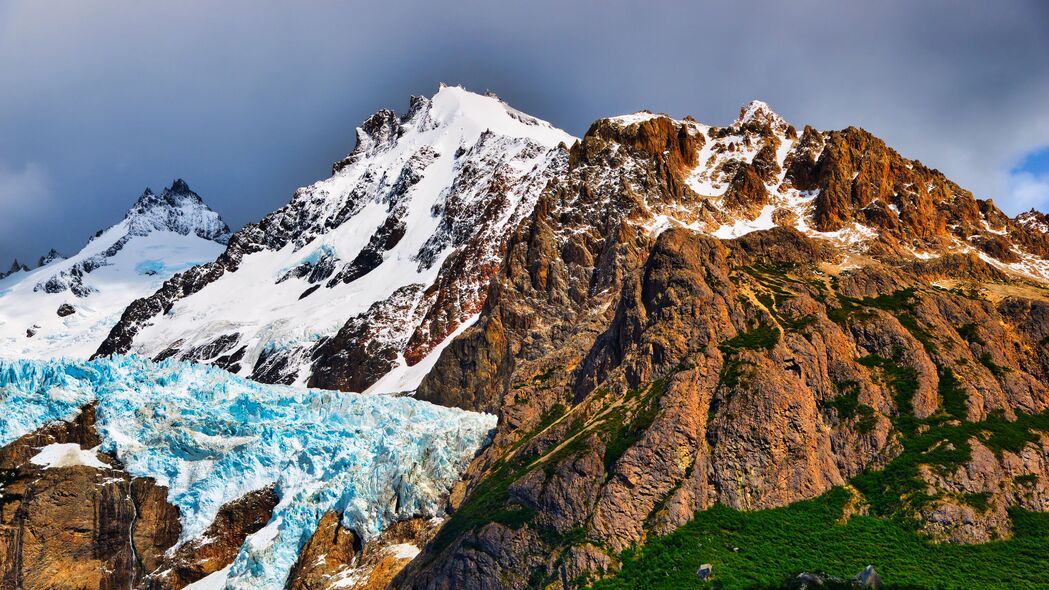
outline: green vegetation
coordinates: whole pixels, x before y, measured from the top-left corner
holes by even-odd
[[[726,354],[743,350],[767,350],[773,348],[779,340],[781,333],[779,328],[766,323],[762,323],[750,331],[740,333],[728,340],[719,344],[719,348]]]
[[[874,431],[877,424],[877,415],[874,409],[868,405],[862,404],[857,407],[857,415],[859,418],[856,424],[857,431],[862,434],[868,434]]]
[[[988,492],[980,492],[978,493],[964,493],[959,495],[959,499],[962,503],[966,504],[980,512],[986,512],[990,507],[991,494]]]
[[[949,416],[958,420],[965,420],[967,416],[968,393],[962,388],[954,373],[950,368],[939,370],[939,381],[938,392],[941,398],[944,412]]]
[[[668,536],[651,538],[646,545],[623,553],[623,569],[614,577],[594,584],[595,590],[676,590],[682,588],[768,589],[781,587],[800,572],[822,571],[846,579],[873,563],[888,588],[970,589],[991,588],[1031,589],[1049,587],[1049,572],[1044,563],[1049,551],[1049,515],[1013,510],[1014,539],[978,545],[933,544],[919,537],[915,531],[895,520],[866,516],[852,516],[846,523],[840,522],[851,495],[845,488],[836,488],[820,497],[774,510],[741,512],[719,505],[697,514],[693,521]],[[703,563],[713,564],[713,579],[705,584],[696,578],[695,571]]]
[[[800,287],[813,295],[812,287],[816,288],[816,296],[821,297],[822,282],[804,282],[791,277],[788,273],[799,270],[799,266],[791,264],[767,265],[759,264],[744,268],[745,271],[767,290],[756,294],[757,299],[763,304],[777,322],[784,330],[792,332],[801,332],[809,325],[815,321],[816,317],[810,314],[798,317],[787,317],[779,311],[779,306],[785,301],[794,296],[789,286],[793,284],[795,289]]]
[[[856,360],[891,388],[899,413],[891,418],[903,450],[882,469],[859,474],[850,481],[869,507],[870,516],[853,516],[846,522],[841,518],[852,493],[839,487],[816,499],[773,510],[739,512],[719,505],[697,514],[693,522],[664,537],[651,537],[646,545],[623,552],[621,572],[593,586],[600,590],[683,588],[780,588],[801,572],[824,572],[846,579],[873,563],[889,588],[1049,588],[1049,570],[1044,567],[1045,555],[1049,555],[1049,515],[1011,509],[1014,538],[978,545],[935,544],[920,536],[916,516],[921,508],[940,498],[929,493],[919,471],[922,464],[941,474],[951,473],[971,459],[973,440],[977,440],[996,453],[1017,452],[1049,430],[1049,412],[1035,415],[1020,414],[1011,422],[999,411],[980,423],[967,422],[968,395],[951,369],[939,368],[942,411],[924,420],[914,416],[913,399],[918,389],[918,371],[901,363],[899,351],[893,359],[871,354]],[[876,424],[876,411],[859,402],[859,382],[836,382],[840,394],[828,403],[843,421],[857,419],[857,431],[871,431]],[[990,509],[990,493],[951,494],[951,498],[982,512]],[[746,367],[732,355],[722,370],[722,383],[738,381]],[[714,564],[714,579],[705,583],[697,579],[694,572],[702,563]],[[1034,486],[1038,476],[1024,474],[1013,479],[1020,486]],[[890,307],[907,299],[900,296],[875,302]],[[750,335],[746,343],[762,341]]]
[[[834,408],[840,420],[846,421],[859,417],[855,427],[860,433],[867,434],[873,431],[877,423],[876,412],[871,406],[859,403],[858,398],[860,387],[859,383],[855,381],[847,381],[836,384],[841,391],[838,396],[831,401],[829,405]]]
[[[852,482],[866,497],[874,514],[909,519],[913,510],[932,500],[925,492],[925,485],[919,477],[919,465],[925,464],[941,473],[952,472],[971,458],[970,440],[974,438],[998,454],[1004,451],[1019,452],[1027,444],[1038,439],[1037,432],[1049,432],[1049,412],[1035,415],[1020,414],[1012,423],[997,413],[981,423],[966,422],[952,423],[932,418],[924,422],[925,431],[902,439],[903,452],[882,470],[865,472],[855,477]]]
[[[979,336],[977,329],[977,325],[973,323],[968,323],[957,329],[958,334],[967,342],[971,344],[973,343],[977,344],[984,345],[985,341]]]
[[[978,358],[979,362],[989,369],[992,374],[997,378],[1000,378],[1012,370],[1007,367],[997,365],[993,360],[989,352],[983,352]]]
[[[1026,474],[1017,476],[1012,480],[1017,484],[1026,487],[1032,487],[1036,485],[1038,481],[1038,475],[1034,474]]]
[[[857,359],[858,363],[869,368],[880,368],[888,383],[895,392],[894,399],[899,414],[904,418],[913,416],[913,398],[918,389],[918,375],[915,368],[899,364],[896,361],[872,354]]]
[[[626,423],[614,420],[606,423],[610,425],[604,457],[604,461],[606,476],[610,476],[614,465],[623,454],[638,441],[651,425],[659,409],[659,400],[664,392],[666,383],[665,379],[660,379],[649,386],[645,391],[634,394],[639,398],[638,408]]]
[[[828,308],[828,317],[839,324],[844,324],[853,318],[862,318],[871,314],[870,309],[879,309],[893,314],[901,324],[906,329],[929,351],[934,351],[938,348],[935,339],[930,333],[919,324],[913,314],[915,289],[909,288],[889,294],[866,298],[855,298],[838,295],[839,308]]]

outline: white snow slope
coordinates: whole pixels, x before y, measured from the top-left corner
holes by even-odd
[[[180,179],[158,196],[147,189],[121,221],[92,238],[82,250],[68,259],[55,260],[28,272],[19,272],[0,280],[0,358],[47,359],[60,358],[85,359],[94,353],[130,302],[155,291],[167,279],[188,267],[212,261],[223,249],[230,232],[217,213],[208,208]],[[65,303],[73,307],[73,314],[60,317],[57,309]]]
[[[470,237],[483,230],[470,224],[470,213],[495,210],[495,222],[488,226],[492,251],[516,223],[530,213],[554,166],[558,143],[572,144],[575,138],[545,123],[520,113],[495,97],[475,94],[458,87],[443,86],[431,99],[415,97],[410,111],[399,119],[390,111],[380,111],[358,130],[358,147],[337,167],[332,177],[297,191],[292,201],[258,225],[262,248],[245,254],[239,264],[197,292],[177,300],[167,313],[149,318],[126,352],[152,357],[170,357],[207,362],[239,350],[237,365],[223,365],[240,375],[251,376],[263,356],[277,352],[295,358],[279,382],[306,384],[311,372],[310,352],[322,338],[333,336],[349,318],[366,313],[373,304],[400,298],[403,310],[388,328],[376,329],[377,337],[397,341],[394,346],[401,351],[434,299],[423,292],[437,281],[442,263]],[[426,358],[410,367],[402,360],[370,392],[413,390],[441,349],[438,343]],[[474,285],[458,309],[450,333],[466,328],[472,320],[486,285]],[[339,280],[371,244],[380,263],[353,280]],[[373,248],[384,228],[395,227],[403,234],[391,248]],[[220,335],[229,335],[229,343],[209,347]],[[490,262],[498,265],[497,253],[483,252]],[[407,296],[396,291],[415,286]]]

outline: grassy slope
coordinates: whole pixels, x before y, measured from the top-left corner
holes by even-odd
[[[1049,414],[1021,416],[1013,423],[996,416],[978,424],[965,422],[965,395],[950,369],[941,369],[940,393],[944,408],[938,415],[919,421],[911,413],[911,399],[917,386],[914,370],[887,359],[871,355],[857,360],[876,372],[893,388],[900,414],[893,418],[894,426],[903,436],[905,451],[883,470],[863,473],[853,481],[871,505],[873,516],[857,516],[844,523],[840,521],[850,493],[841,487],[816,498],[779,509],[742,513],[720,505],[697,514],[693,522],[665,537],[651,539],[646,546],[623,553],[623,568],[616,576],[594,585],[600,590],[682,588],[690,587],[779,588],[801,572],[824,572],[847,579],[869,564],[874,564],[889,588],[1049,588],[1049,514],[1013,511],[1013,539],[972,546],[930,543],[916,533],[913,510],[935,498],[926,496],[916,468],[921,463],[949,472],[969,459],[971,438],[976,438],[995,451],[1017,451],[1049,429]],[[835,320],[843,323],[872,307],[892,311],[926,348],[936,349],[935,339],[921,328],[909,313],[911,290],[866,300],[840,298]],[[843,418],[851,418],[858,408],[844,390],[842,398],[832,404]],[[715,581],[703,584],[693,572],[703,563],[714,564]],[[962,500],[979,507],[976,498]],[[949,440],[954,450],[941,445]]]
[[[600,590],[644,589],[653,590],[719,586],[732,589],[777,588],[801,572],[822,571],[841,578],[849,578],[873,563],[889,588],[1049,588],[1049,522],[1045,515],[1020,512],[1013,513],[1017,531],[1013,539],[979,545],[933,544],[921,539],[912,529],[894,519],[854,515],[847,523],[840,522],[850,492],[838,487],[820,497],[778,509],[742,513],[719,505],[697,514],[692,522],[665,537],[651,539],[642,549],[625,552],[623,569],[613,578],[598,583],[593,587]],[[703,563],[712,563],[715,580],[705,586],[693,573]]]

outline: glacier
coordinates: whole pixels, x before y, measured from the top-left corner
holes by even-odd
[[[223,504],[272,484],[280,500],[268,525],[247,539],[227,573],[226,589],[282,588],[300,550],[325,512],[335,510],[343,513],[343,524],[368,541],[394,522],[412,517],[442,517],[443,500],[477,451],[488,442],[497,417],[433,405],[408,397],[354,394],[256,383],[212,366],[173,361],[154,362],[136,356],[114,357],[85,362],[16,360],[0,362],[0,444],[4,445],[53,421],[73,419],[86,404],[96,404],[96,428],[103,441],[100,450],[115,455],[132,475],[153,478],[168,489],[168,500],[181,510],[182,543],[202,535]]]

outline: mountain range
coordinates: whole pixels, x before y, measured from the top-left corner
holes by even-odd
[[[578,139],[496,98],[443,85],[433,97],[413,97],[404,115],[381,109],[360,126],[354,151],[333,165],[331,177],[296,191],[288,204],[234,233],[181,179],[157,195],[147,189],[124,218],[67,259],[49,253],[34,270],[16,263],[0,279],[0,377],[10,415],[2,425],[0,525],[3,588],[489,588],[872,587],[1041,587],[1049,583],[1043,561],[1049,535],[1049,217],[1035,210],[1013,217],[861,128],[825,131],[790,124],[759,100],[722,127],[645,111],[598,120]],[[370,485],[330,467],[331,452],[344,470],[367,466]],[[370,412],[371,419],[328,427],[340,412]],[[404,472],[375,470],[385,456]],[[291,417],[314,419],[321,436]],[[369,443],[338,454],[356,436]],[[426,455],[427,440],[445,455]]]

